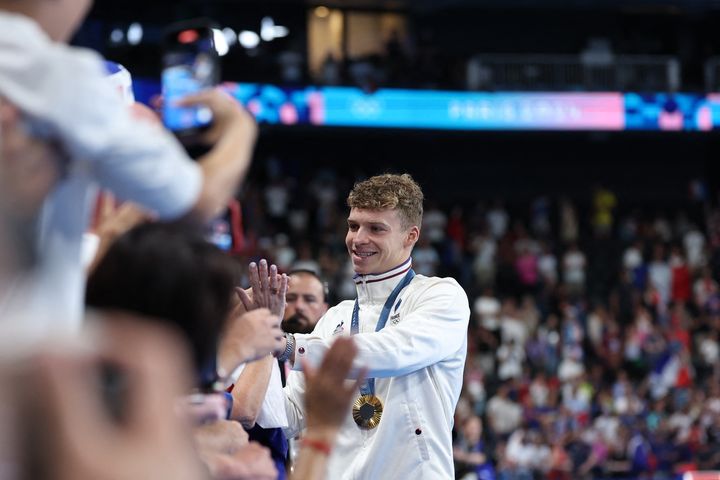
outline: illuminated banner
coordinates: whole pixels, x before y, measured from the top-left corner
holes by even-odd
[[[474,130],[624,130],[623,96],[615,93],[594,95],[582,94],[496,93],[422,92],[407,90],[382,90],[370,95],[352,88],[328,88],[323,90],[324,125],[347,126]]]
[[[252,112],[260,123],[279,125],[307,125],[345,127],[457,130],[514,130],[537,131],[545,130],[564,131],[582,130],[593,131],[703,131],[720,129],[720,94],[678,94],[595,93],[478,92],[383,89],[370,93],[351,87],[318,87],[286,88],[264,84],[229,83],[225,87]],[[138,98],[144,97],[136,91]]]

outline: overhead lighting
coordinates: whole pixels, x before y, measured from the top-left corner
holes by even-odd
[[[196,29],[189,29],[188,30],[184,30],[178,34],[178,39],[179,43],[186,44],[191,44],[199,39],[199,35]]]
[[[327,7],[323,6],[319,6],[314,9],[314,13],[316,17],[322,18],[326,18],[330,15],[330,11]]]
[[[268,42],[278,38],[286,37],[288,35],[289,31],[287,27],[276,25],[274,21],[271,17],[264,17],[261,21],[261,25],[260,36],[263,40]]]
[[[273,30],[273,31],[274,38],[282,38],[287,36],[289,32],[288,28],[284,26],[275,26]]]
[[[110,35],[110,39],[112,43],[118,44],[124,41],[125,37],[124,31],[123,30],[119,28],[114,28],[116,29],[113,29]]]
[[[229,46],[235,45],[238,41],[238,37],[236,33],[232,28],[227,27],[222,30],[222,32],[226,41]]]
[[[213,38],[215,49],[219,56],[225,56],[229,51],[229,46],[224,34],[220,29],[212,29],[213,33]]]
[[[269,17],[264,17],[261,21],[261,26],[260,37],[265,41],[272,41],[274,38],[274,29],[275,25],[273,19]]]
[[[139,23],[135,22],[129,26],[127,33],[127,40],[129,44],[133,45],[137,45],[142,42],[143,34],[143,28]]]
[[[244,48],[249,49],[253,49],[257,47],[260,42],[260,38],[257,33],[251,31],[245,30],[247,31],[241,31],[238,36],[238,41]]]

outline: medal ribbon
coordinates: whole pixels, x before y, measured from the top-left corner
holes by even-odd
[[[377,333],[384,328],[389,317],[391,309],[401,291],[411,282],[415,275],[414,270],[410,269],[398,285],[394,288],[384,305],[375,330]],[[356,298],[352,314],[351,333],[353,335],[359,333],[359,302]],[[361,395],[374,395],[374,378],[368,378],[363,384],[360,389]]]

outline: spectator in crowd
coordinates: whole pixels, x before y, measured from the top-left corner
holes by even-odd
[[[278,472],[278,480],[287,478],[286,465],[288,458],[288,442],[283,432],[288,425],[282,390],[284,383],[284,365],[279,365],[273,354],[266,356],[246,365],[239,366],[231,376],[233,384],[229,389],[233,396],[232,418],[241,422],[248,432],[250,440],[256,441],[269,449]],[[251,291],[237,290],[240,300],[237,309],[246,311],[248,314],[267,307],[279,317],[283,317],[287,296],[287,284],[278,280],[277,267],[272,264],[269,268],[266,259],[261,259],[259,265],[253,261],[249,266],[249,275],[251,283]]]
[[[490,230],[490,232],[495,239],[499,239],[503,237],[508,229],[509,221],[509,216],[501,201],[496,201],[493,207],[488,211],[486,220]]]
[[[236,310],[231,314],[230,302],[236,275],[222,252],[204,239],[200,234],[180,225],[148,224],[133,229],[117,240],[89,279],[86,297],[88,306],[98,309],[115,309],[131,311],[163,320],[184,332],[192,350],[197,372],[214,362],[217,340],[225,332],[226,342],[221,342],[219,347],[220,367],[230,373],[241,363],[261,357],[276,350],[279,346],[276,339],[281,335],[278,322],[268,311],[257,312],[243,320]],[[233,325],[238,322],[245,323],[242,331]],[[242,349],[233,347],[233,343],[244,343]],[[238,334],[241,341],[229,337]]]
[[[511,433],[521,425],[523,412],[521,406],[510,397],[511,388],[511,384],[507,382],[503,382],[499,387],[495,395],[491,397],[488,403],[486,412],[488,421],[492,429],[492,433],[502,440],[507,440]]]
[[[88,221],[88,200],[96,191],[98,185],[112,191],[124,200],[135,201],[163,218],[178,218],[184,215],[205,219],[213,218],[227,203],[247,169],[256,134],[254,120],[233,99],[216,89],[185,99],[185,106],[205,104],[214,114],[213,126],[202,139],[214,148],[197,162],[193,162],[169,132],[145,120],[134,118],[113,87],[104,79],[104,64],[95,54],[65,45],[85,15],[90,2],[83,0],[70,0],[60,3],[3,0],[0,4],[0,93],[20,112],[23,125],[38,139],[52,143],[53,161],[58,165],[50,171],[63,172],[46,198],[38,215],[39,226],[35,238],[40,258],[35,272],[18,289],[4,294],[5,319],[20,317],[30,335],[41,336],[50,329],[66,330],[78,327],[82,314],[82,293],[84,277],[81,261],[81,240]]]
[[[696,272],[705,265],[707,260],[705,257],[705,246],[706,242],[703,234],[696,226],[691,224],[688,229],[684,234],[682,238],[682,242],[685,250],[685,254],[688,260],[688,264],[692,272]]]
[[[560,202],[560,238],[565,245],[569,245],[577,242],[579,238],[579,224],[575,207],[569,199],[563,198]]]
[[[329,293],[327,285],[315,272],[308,270],[293,270],[288,274],[290,281],[286,298],[286,306],[282,326],[284,332],[306,334],[311,333],[320,319],[326,312],[328,308],[328,297]]]
[[[440,264],[440,257],[435,249],[426,237],[421,237],[413,253],[414,268],[419,274],[427,276],[435,276],[435,275]]]
[[[586,266],[587,262],[584,254],[579,248],[577,243],[572,243],[563,257],[563,279],[569,294],[577,296],[584,292],[586,280]]]
[[[617,206],[617,198],[613,192],[603,186],[597,185],[593,194],[593,204],[594,208],[593,225],[596,234],[602,236],[610,235],[614,222],[614,211]]]
[[[664,245],[658,243],[654,246],[653,253],[653,259],[649,265],[648,274],[648,278],[651,286],[657,290],[661,304],[665,306],[670,299],[672,277],[671,270],[666,258]]]
[[[434,202],[429,202],[428,207],[426,212],[424,212],[422,229],[427,240],[434,245],[441,245],[445,239],[446,235],[446,228],[448,220],[447,214]]]
[[[456,465],[456,477],[465,480],[494,480],[496,477],[495,470],[491,461],[486,453],[482,436],[483,431],[481,418],[475,415],[471,415],[462,425],[462,434],[455,443],[453,453]]]
[[[474,254],[474,259],[472,265],[473,271],[477,284],[481,287],[487,287],[492,286],[495,280],[497,243],[494,237],[489,234],[485,228],[473,238],[471,244],[471,248]]]
[[[537,266],[542,284],[548,289],[552,289],[558,282],[558,265],[557,258],[553,252],[549,244],[546,242],[541,245],[541,253],[538,260],[538,266]]]

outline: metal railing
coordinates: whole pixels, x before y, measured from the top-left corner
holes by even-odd
[[[625,55],[610,56],[598,60],[575,55],[488,55],[481,54],[473,56],[467,63],[467,88],[472,90],[575,91],[662,91],[673,92],[681,89],[681,70],[680,63],[676,58],[669,56],[647,56]]]
[[[704,66],[705,88],[706,92],[720,92],[720,57],[716,56],[715,57],[711,57],[706,60]]]

